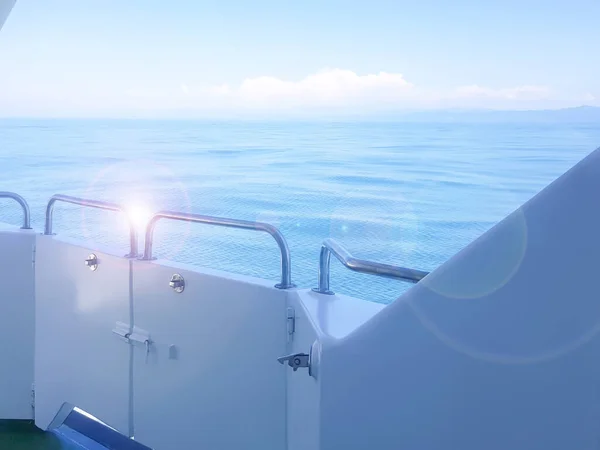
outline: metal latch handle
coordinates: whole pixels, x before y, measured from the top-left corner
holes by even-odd
[[[280,364],[284,364],[286,363],[296,371],[301,367],[306,368],[310,368],[310,355],[303,353],[295,353],[297,354],[292,354],[284,356],[277,358]]]

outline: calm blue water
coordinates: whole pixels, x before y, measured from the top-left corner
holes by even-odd
[[[52,194],[59,193],[132,204],[145,204],[149,210],[167,209],[269,222],[281,228],[291,248],[294,280],[301,287],[315,287],[320,244],[325,237],[336,237],[357,256],[431,271],[600,145],[600,125],[552,124],[323,123],[66,120],[0,120],[0,190],[17,191],[31,203],[34,226],[41,231],[45,204]],[[275,280],[279,277],[279,257],[275,243],[267,234],[163,221],[157,228],[155,252],[158,257]],[[127,233],[124,220],[113,213],[81,209],[67,205],[56,206],[55,231],[60,234],[127,249]],[[335,291],[379,302],[391,302],[409,286],[399,282],[352,273],[333,263],[332,287]],[[15,206],[3,201],[0,220],[19,225],[21,215]]]

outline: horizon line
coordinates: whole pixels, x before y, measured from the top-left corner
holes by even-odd
[[[407,115],[420,114],[463,113],[501,113],[505,114],[542,113],[549,113],[578,110],[592,110],[600,112],[600,106],[583,104],[582,105],[559,108],[529,109],[462,108],[412,109],[361,114],[349,113],[345,114],[339,112],[333,113],[313,111],[301,111],[284,114],[275,112],[249,113],[223,113],[219,114],[201,113],[185,113],[177,110],[165,111],[161,114],[134,114],[96,115],[92,114],[70,115],[20,115],[10,116],[0,114],[0,120],[214,120],[218,121],[227,120],[241,120],[245,121],[266,120],[282,121],[287,120],[301,120],[305,121],[316,120],[320,121],[327,120],[376,120],[380,121],[389,120],[397,120]]]

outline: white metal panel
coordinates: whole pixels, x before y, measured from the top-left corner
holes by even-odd
[[[286,292],[273,288],[272,283],[213,271],[197,271],[185,266],[170,267],[160,262],[135,261],[134,270],[135,325],[139,328],[139,340],[143,342],[146,331],[152,342],[147,360],[143,343],[137,343],[134,356],[134,400],[135,438],[144,444],[160,450],[178,450],[183,448],[280,450],[286,447],[285,369],[276,359],[286,352]],[[179,294],[172,291],[168,284],[173,273],[180,273],[185,279],[185,290]]]
[[[129,414],[130,346],[111,331],[117,322],[130,323],[129,261],[121,257],[59,240],[55,237],[39,235],[37,240],[36,263],[36,328],[35,369],[36,403],[35,417],[37,426],[45,430],[63,403],[67,402],[84,410],[126,435],[129,430]],[[92,271],[84,265],[84,261],[91,252],[97,255],[99,263],[97,271]]]
[[[0,231],[0,395],[0,419],[33,419],[33,414],[31,393],[34,371],[33,357],[34,353],[35,317],[33,252],[35,241],[35,233],[30,230],[17,230],[15,226],[13,231]]]
[[[289,347],[289,353],[309,353],[315,341],[321,346],[333,340],[344,337],[354,332],[382,309],[386,306],[341,295],[323,295],[307,290],[299,290],[290,294],[289,301],[295,313],[295,332]],[[319,367],[318,359],[314,358],[312,362],[315,377],[311,377],[306,369],[300,369],[295,372],[288,367],[288,402],[287,406],[288,424],[288,450],[310,450],[319,448],[321,417],[321,386],[318,375]]]
[[[308,370],[300,367],[295,373],[291,367],[286,366],[287,378],[287,415],[288,445],[287,450],[315,450],[319,448],[320,411],[320,386],[318,380],[310,376]],[[320,337],[313,319],[300,298],[311,295],[310,291],[298,291],[290,294],[290,305],[293,309],[295,314],[295,332],[289,346],[288,353],[309,353],[312,345]]]
[[[600,287],[598,280],[600,253],[600,212],[597,199],[600,191],[600,149],[522,207],[375,316],[354,333],[323,347],[320,369],[322,403],[321,450],[375,448],[379,450],[416,449],[504,450],[508,449],[553,450],[598,448],[600,416]]]

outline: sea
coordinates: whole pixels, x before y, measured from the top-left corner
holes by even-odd
[[[271,223],[281,230],[291,250],[293,281],[301,288],[316,287],[319,253],[324,238],[335,238],[356,257],[428,271],[435,269],[534,195],[600,145],[600,123],[455,122],[351,121],[344,122],[266,121],[51,119],[0,119],[0,190],[14,191],[25,197],[31,206],[33,227],[42,233],[47,200],[56,193],[125,204],[130,209],[141,234],[149,214],[163,209]],[[273,238],[263,233],[162,220],[156,228],[154,254],[160,258],[278,281],[281,259]],[[85,241],[91,247],[108,246],[124,254],[128,251],[127,221],[124,215],[63,204],[55,205],[54,230],[57,235]],[[386,304],[398,298],[411,284],[352,272],[333,260],[330,286],[335,292]],[[16,205],[4,199],[0,205],[0,221],[20,226],[21,214]]]

